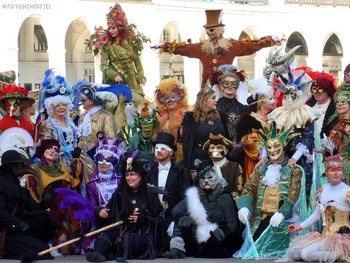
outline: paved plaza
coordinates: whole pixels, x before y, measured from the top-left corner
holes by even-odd
[[[129,263],[174,263],[176,262],[181,263],[185,262],[192,263],[234,263],[270,263],[275,261],[273,259],[255,260],[244,260],[232,258],[220,259],[213,259],[195,258],[189,257],[182,259],[171,259],[173,260],[168,259],[160,258],[153,260],[128,260]],[[75,255],[68,256],[59,256],[52,260],[47,260],[35,261],[38,263],[70,263],[85,262],[89,262],[85,258],[85,256]],[[18,260],[0,260],[1,263],[10,263],[19,262]],[[105,261],[110,263],[112,262],[116,263],[116,261]]]

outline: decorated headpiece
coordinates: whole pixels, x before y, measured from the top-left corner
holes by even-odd
[[[278,76],[277,80],[275,80],[271,83],[274,87],[278,89],[286,95],[293,93],[296,98],[293,102],[294,103],[287,105],[291,108],[298,108],[305,104],[308,99],[311,95],[311,86],[313,81],[311,77],[304,70],[300,69],[293,70],[289,69],[286,73],[281,73],[277,71],[276,72]],[[285,100],[283,103],[285,104]]]
[[[141,175],[146,175],[150,172],[151,168],[151,163],[149,159],[145,158],[142,154],[142,153],[137,150],[133,152],[128,154],[127,154],[123,160],[122,165],[122,172],[124,173],[133,171],[138,173]]]
[[[73,87],[66,81],[65,77],[61,76],[57,69],[53,68],[45,71],[44,75],[44,79],[41,85],[41,92],[38,104],[39,108],[39,112],[42,112],[46,107],[47,113],[51,116],[53,112],[53,108],[61,103],[68,105],[67,106],[67,114],[73,107],[72,101],[73,95]]]
[[[281,73],[288,72],[291,67],[291,65],[295,57],[295,53],[297,49],[298,49],[302,46],[298,45],[293,48],[286,53],[285,52],[285,47],[281,47],[275,46],[271,47],[268,56],[266,60],[266,65],[264,69],[263,70],[263,74],[265,78],[269,80],[274,77],[273,73],[277,71]]]
[[[26,157],[27,158],[31,158],[34,153],[32,150],[34,149],[34,143],[33,138],[30,134],[29,132],[22,128],[14,127],[7,129],[0,135],[0,156],[5,152],[9,150],[15,150]]]
[[[128,23],[125,12],[123,10],[119,4],[117,3],[112,7],[110,7],[110,11],[109,12],[106,16],[107,20],[107,26],[110,27],[114,28],[115,27],[127,29]]]
[[[88,99],[91,99],[100,104],[106,101],[106,106],[111,108],[115,108],[119,103],[118,99],[118,95],[123,95],[125,98],[125,102],[128,103],[132,101],[132,95],[131,91],[128,86],[122,84],[108,85],[100,84],[96,84],[84,81],[78,81],[74,86],[79,89],[79,93],[75,96],[78,96],[78,101],[82,102]]]
[[[31,107],[33,103],[34,105],[35,99],[31,97],[28,97],[28,92],[26,88],[14,85],[15,84],[9,84],[4,87],[0,92],[0,107],[5,110],[10,110],[9,108],[7,109],[6,105],[6,101],[10,102],[9,103],[10,109],[17,100],[19,102],[20,110],[23,111],[30,107]]]
[[[170,100],[179,103],[183,104],[187,104],[187,88],[178,80],[174,78],[169,78],[161,81],[157,87],[156,91],[155,92],[156,99],[156,103],[158,107],[163,106]]]
[[[159,111],[156,105],[148,101],[146,101],[138,105],[137,110],[137,118],[134,119],[134,122],[135,126],[139,128],[141,124],[149,124],[153,123],[157,125],[159,124],[158,120],[157,115],[159,112]]]
[[[106,160],[104,161],[110,162],[114,167],[118,163],[122,155],[127,152],[128,148],[128,147],[125,142],[118,138],[114,140],[110,140],[106,137],[101,140],[98,140],[96,146],[96,152],[94,156],[94,158],[96,162]]]
[[[264,98],[268,99],[270,103],[274,103],[275,101],[274,97],[273,88],[263,76],[259,78],[248,81],[248,86],[251,94],[252,95],[247,98],[247,102],[251,111],[256,112],[264,99]]]
[[[256,132],[261,138],[258,140],[254,140],[256,143],[264,147],[266,146],[266,144],[269,140],[276,139],[280,141],[282,145],[282,147],[286,146],[288,144],[289,140],[298,135],[298,133],[294,133],[290,134],[292,128],[285,130],[282,129],[279,133],[277,130],[277,126],[275,122],[273,121],[270,126],[270,130],[267,126],[263,126],[263,131],[255,129],[253,129],[253,132]]]

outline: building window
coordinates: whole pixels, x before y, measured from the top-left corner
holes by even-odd
[[[33,90],[32,89],[32,83],[24,83],[24,87],[29,91]]]
[[[90,82],[94,83],[95,81],[95,76],[94,69],[84,69],[84,80]]]

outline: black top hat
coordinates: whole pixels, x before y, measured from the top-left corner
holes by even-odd
[[[3,165],[13,163],[33,163],[33,161],[32,159],[28,159],[15,150],[9,150],[5,152],[4,152],[2,156],[1,157],[1,165]]]
[[[151,143],[154,145],[154,146],[159,143],[160,144],[164,144],[172,148],[174,152],[178,149],[177,148],[175,144],[175,138],[172,134],[164,132],[159,132],[157,135],[157,139]]]

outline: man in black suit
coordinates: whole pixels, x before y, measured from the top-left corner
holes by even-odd
[[[175,137],[169,133],[164,132],[160,132],[157,134],[157,138],[153,143],[155,150],[155,158],[156,162],[152,168],[148,178],[148,183],[164,189],[164,194],[159,194],[160,201],[167,207],[164,212],[165,224],[165,231],[166,231],[163,249],[161,250],[165,251],[169,250],[170,239],[172,235],[174,224],[174,220],[171,211],[183,198],[184,191],[189,185],[188,179],[184,174],[183,169],[176,167],[172,160],[172,159],[177,148],[175,144]]]

